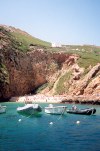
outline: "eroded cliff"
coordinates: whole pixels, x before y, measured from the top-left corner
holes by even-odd
[[[94,63],[89,61],[88,63],[84,56],[82,59],[83,54],[81,55],[80,56],[80,52],[75,53],[75,52],[71,53],[68,51],[69,47],[57,48],[53,52],[53,48],[47,46],[39,45],[34,44],[32,41],[25,46],[24,42],[18,41],[18,39],[14,37],[12,33],[13,33],[15,29],[11,31],[11,26],[10,29],[6,27],[6,28],[1,26],[0,29],[0,100],[6,99],[10,98],[14,96],[19,96],[32,93],[39,93],[51,95],[90,95],[88,94],[95,95],[100,95],[100,62],[98,58]],[[100,55],[100,50],[96,50],[95,53],[99,59]],[[84,59],[87,63],[83,65]],[[83,47],[79,49],[82,49],[79,51],[83,51]],[[70,51],[74,49],[70,47]],[[92,49],[94,52],[94,47]]]

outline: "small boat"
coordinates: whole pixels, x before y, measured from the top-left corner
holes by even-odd
[[[51,104],[50,103],[48,107],[45,107],[45,113],[50,114],[62,115],[66,112],[67,106],[54,106]]]
[[[5,113],[6,111],[6,106],[1,106],[0,104],[0,113]]]
[[[72,109],[69,109],[68,108],[67,113],[74,114],[88,115],[91,115],[96,113],[96,109],[94,108],[78,109],[76,108],[74,109],[73,107]]]
[[[26,114],[30,115],[37,114],[41,112],[42,112],[42,110],[41,106],[40,106],[37,104],[24,104],[26,105],[22,107],[18,107],[17,110],[18,113]]]

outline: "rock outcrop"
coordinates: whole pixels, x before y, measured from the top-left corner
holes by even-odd
[[[52,53],[45,51],[43,48],[39,49],[41,48],[30,49],[32,50],[25,53],[19,51],[17,45],[19,45],[19,43],[16,43],[16,45],[14,45],[16,41],[13,40],[11,35],[10,34],[10,33],[3,29],[0,34],[2,41],[0,44],[0,64],[1,66],[0,71],[1,69],[0,76],[0,98],[3,99],[9,98],[13,96],[26,95],[24,94],[34,93],[35,90],[42,85],[48,82],[49,77],[53,75],[55,73],[62,68],[63,63],[67,60],[68,60],[73,63],[74,62],[70,61],[70,56],[73,56],[74,59],[74,55],[70,55],[62,53]]]
[[[69,96],[71,102],[72,98],[77,101],[81,98],[83,98],[80,100],[86,100],[84,97],[88,98],[89,101],[89,95],[99,97],[100,95],[100,62],[99,62],[93,67],[94,66],[89,66],[89,67],[86,73],[85,74],[86,69],[84,67],[80,67],[80,64],[78,64],[78,59],[79,61],[80,57],[78,54],[73,54],[62,52],[57,52],[48,51],[48,48],[42,47],[43,46],[38,46],[34,44],[30,44],[26,52],[23,52],[22,49],[24,46],[16,39],[14,39],[10,32],[6,29],[4,28],[0,28],[0,100],[7,99],[16,96],[21,96],[27,94],[32,94],[36,93],[36,90],[42,86],[46,85],[45,86],[39,93],[49,95],[64,95]],[[14,32],[11,27],[7,28],[12,32]],[[20,46],[22,46],[20,51],[20,49]]]
[[[3,57],[4,59],[3,63],[6,68],[6,72],[8,73],[7,78],[8,78],[8,82],[7,83],[5,79],[1,86],[1,90],[0,94],[1,98],[9,98],[13,96],[19,95],[23,95],[35,92],[35,89],[48,82],[50,81],[48,81],[53,74],[59,71],[63,63],[63,62],[57,58],[55,58],[55,55],[50,53],[43,52],[36,50],[30,53],[26,53],[26,54],[15,51],[11,50],[13,51],[2,52]],[[65,55],[67,59],[69,58],[67,57],[69,56]]]
[[[97,93],[96,89],[97,89],[99,94],[100,92],[100,74],[99,76],[100,72],[100,63],[98,64],[91,69],[88,73],[88,74],[85,75],[82,80],[77,80],[77,81],[71,89],[70,87],[71,94],[76,95],[91,94],[95,93],[96,94]],[[98,77],[95,76],[98,75]]]

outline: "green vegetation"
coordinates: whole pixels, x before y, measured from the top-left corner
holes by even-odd
[[[46,84],[41,85],[36,91],[35,93],[39,93],[43,90],[48,86],[48,83],[44,83]]]
[[[30,45],[36,45],[42,47],[44,46],[49,47],[50,45],[50,43],[48,42],[46,42],[31,36],[32,35],[22,33],[20,32],[13,32],[11,33],[16,40],[18,43],[19,41],[20,47],[19,48],[23,50],[23,51],[29,48]]]
[[[7,69],[5,65],[0,63],[0,83],[5,83],[9,84],[9,75]]]
[[[80,56],[79,60],[76,62],[78,63],[80,67],[84,67],[85,69],[89,67],[91,64],[91,66],[95,66],[99,61],[100,63],[100,47],[93,46],[87,45],[80,46],[76,46],[72,45],[74,46],[66,46],[65,50],[66,48],[66,53],[72,54],[76,54]]]
[[[97,64],[99,61],[100,63],[100,47],[88,45],[78,46],[80,45],[65,45],[65,46],[57,48],[48,48],[47,50],[50,52],[59,52],[57,53],[62,52],[70,55],[71,54],[76,54],[80,56],[80,59],[76,62],[78,63],[80,67],[88,68],[90,65],[93,66]]]
[[[50,82],[48,85],[49,90],[51,90],[53,88],[54,84],[54,82]]]
[[[68,72],[67,72],[62,76],[61,77],[58,82],[56,88],[56,94],[61,94],[69,92],[68,91],[69,85],[68,81],[69,81],[71,77],[71,73],[73,72],[70,71]]]
[[[56,71],[54,70],[57,70],[59,68],[57,63],[56,62],[52,62],[52,63],[48,65],[48,67],[49,71],[54,72]]]
[[[39,48],[43,48],[50,47],[51,44],[48,42],[41,40],[37,38],[33,37],[27,33],[22,31],[18,29],[16,29],[12,27],[11,26],[9,31],[9,27],[6,27],[6,28],[2,26],[0,26],[0,32],[4,34],[2,35],[4,36],[0,37],[0,41],[1,43],[4,38],[4,42],[6,39],[6,42],[11,42],[9,46],[10,47],[14,48],[19,51],[25,52],[30,51],[29,47],[32,46],[38,47]]]
[[[96,55],[95,53],[91,53],[87,52],[89,53],[83,53],[79,54],[80,56],[80,60],[79,58],[78,63],[80,67],[84,67],[86,70],[91,64],[91,66],[95,66],[99,61],[100,63],[100,55]]]

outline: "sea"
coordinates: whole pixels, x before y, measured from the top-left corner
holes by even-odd
[[[47,103],[43,104],[39,104],[42,108],[43,110],[40,115],[36,116],[37,115],[30,116],[22,115],[16,112],[17,107],[25,105],[22,103],[8,102],[4,102],[0,104],[2,105],[6,105],[7,107],[6,113],[0,114],[0,151],[100,151],[100,106],[98,105],[83,105],[77,104],[75,105],[79,108],[85,108],[92,107],[96,108],[96,113],[97,114],[88,116],[89,115],[80,115],[70,114],[66,113],[65,115],[49,115],[44,112],[44,107],[49,105]],[[73,104],[53,104],[56,105],[65,105],[69,108],[71,108]]]

